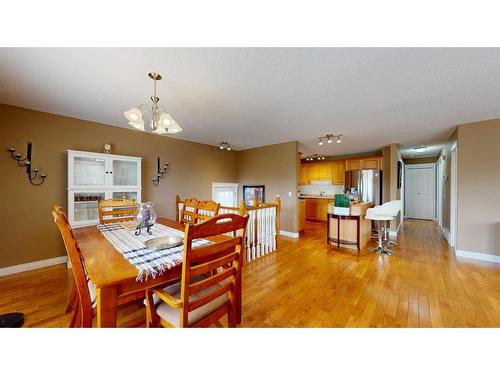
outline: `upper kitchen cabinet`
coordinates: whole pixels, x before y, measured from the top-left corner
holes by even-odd
[[[331,164],[329,163],[322,163],[320,164],[319,165],[319,179],[324,180],[330,180],[332,179],[332,175]]]
[[[346,160],[346,171],[359,170],[378,169],[382,169],[382,158],[377,156],[378,157],[373,157],[358,159]]]
[[[382,158],[378,157],[377,158],[363,159],[360,160],[361,164],[361,168],[359,169],[382,169],[381,166],[381,159]]]
[[[346,160],[346,171],[357,170],[361,169],[360,168],[360,161],[359,159],[356,159],[352,160]]]
[[[299,185],[303,185],[308,184],[307,171],[307,165],[303,164],[301,166],[300,164],[299,179]]]
[[[320,179],[320,169],[319,164],[308,164],[307,167],[307,179],[309,183],[313,180],[317,180]]]
[[[345,164],[342,160],[341,162],[333,162],[331,165],[331,179],[333,184],[335,184],[344,185],[345,181]]]

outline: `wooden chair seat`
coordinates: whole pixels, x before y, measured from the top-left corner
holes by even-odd
[[[226,293],[195,310],[188,312],[188,325],[191,326],[204,317],[212,313],[225,304],[229,304],[229,300]],[[174,327],[179,328],[180,326],[180,318],[179,309],[172,307],[165,302],[161,302],[156,307],[156,312],[160,318],[167,322]],[[190,301],[193,301],[210,293],[221,287],[217,284],[197,293],[194,293],[189,296]],[[181,284],[178,283],[164,289],[169,294],[175,298],[180,298],[181,290]]]

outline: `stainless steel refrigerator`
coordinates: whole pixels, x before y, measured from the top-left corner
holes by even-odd
[[[371,202],[375,205],[379,205],[382,204],[382,171],[378,170],[355,170],[351,171],[346,171],[345,182],[345,192],[352,197],[364,202]]]

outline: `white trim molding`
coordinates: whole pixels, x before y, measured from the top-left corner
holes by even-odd
[[[441,229],[443,235],[448,243],[450,242],[450,233],[446,227],[442,226]]]
[[[388,231],[389,237],[391,239],[397,239],[397,235],[401,226],[402,221],[401,220],[399,224],[398,225],[398,226],[395,231],[391,230]]]
[[[299,233],[297,232],[292,232],[281,230],[280,231],[280,235],[283,236],[294,238],[299,238]]]
[[[461,250],[457,250],[454,254],[458,257],[467,258],[496,263],[500,263],[500,256],[496,255],[489,254],[477,252]]]
[[[62,256],[60,257],[52,258],[33,262],[16,265],[2,268],[0,268],[0,276],[4,276],[8,275],[27,271],[37,269],[54,265],[58,264],[67,263],[68,261],[67,256]]]

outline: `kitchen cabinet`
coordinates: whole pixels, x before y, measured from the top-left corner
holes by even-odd
[[[324,180],[330,180],[332,179],[331,172],[331,163],[323,163],[319,164],[319,179]]]
[[[333,199],[314,198],[310,198],[305,200],[305,219],[313,221],[327,221],[328,204],[333,203]]]
[[[311,179],[312,180],[316,180],[320,179],[320,169],[319,164],[308,164],[307,167],[307,178],[310,184]]]
[[[373,158],[369,159],[362,159],[360,160],[361,164],[361,169],[381,169],[380,162],[380,158]]]
[[[344,185],[345,181],[345,163],[343,162],[335,162],[331,164],[331,179],[333,184],[337,184]]]
[[[307,166],[308,165],[304,164],[300,166],[299,177],[299,185],[304,185],[308,184],[307,171]]]
[[[360,168],[360,161],[359,159],[356,159],[352,160],[346,160],[346,171],[357,170],[361,169]]]

